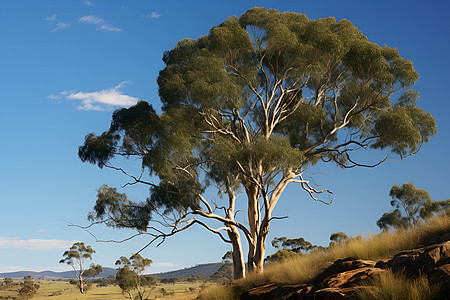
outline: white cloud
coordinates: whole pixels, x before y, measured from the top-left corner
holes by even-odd
[[[124,30],[122,29],[111,25],[105,24],[104,20],[94,15],[86,15],[88,16],[84,16],[79,19],[79,22],[92,25],[97,25],[97,30],[106,31],[116,32],[120,32]]]
[[[13,249],[36,250],[56,250],[60,251],[71,247],[75,241],[60,240],[54,239],[32,239],[26,240],[18,238],[0,237],[0,248],[7,249]]]
[[[47,21],[55,21],[56,19],[56,14],[52,14],[52,15],[45,18],[44,20]]]
[[[38,233],[45,233],[50,231],[45,229],[41,229],[36,231]]]
[[[53,94],[51,94],[47,96],[48,99],[55,100],[61,99],[61,96],[55,95]]]
[[[107,89],[99,91],[91,92],[84,92],[64,91],[59,94],[63,96],[67,99],[72,100],[77,100],[82,102],[78,107],[79,110],[90,110],[105,111],[109,111],[117,107],[128,107],[137,103],[139,100],[138,98],[126,95],[122,93],[121,88],[129,82],[125,81],[112,88]]]
[[[92,7],[96,6],[95,5],[95,3],[91,1],[87,1],[87,0],[84,2],[84,5]]]
[[[159,18],[160,16],[160,14],[156,12],[153,12],[150,14],[143,15],[144,18],[152,19],[155,18]]]
[[[55,28],[51,30],[51,32],[55,32],[62,29],[70,26],[70,23],[68,23],[58,22],[57,24],[56,22],[56,26]]]
[[[107,31],[118,32],[120,32],[124,30],[120,28],[118,28],[110,25],[106,25],[104,24],[97,28],[97,30]]]
[[[79,21],[80,22],[88,24],[99,24],[104,22],[104,20],[95,16],[96,15],[88,15],[80,18]]]

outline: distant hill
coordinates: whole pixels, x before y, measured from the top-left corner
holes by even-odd
[[[50,271],[35,272],[33,271],[18,271],[16,272],[0,273],[0,278],[5,278],[22,279],[26,276],[31,276],[35,280],[48,280],[69,279],[74,279],[76,278],[73,271],[58,272]],[[101,278],[106,277],[110,275],[115,275],[117,271],[116,269],[107,267],[103,267],[103,272],[95,278]]]
[[[193,275],[199,275],[210,276],[214,274],[221,267],[222,263],[209,263],[205,264],[201,264],[196,266],[168,272],[149,274],[151,276],[157,277],[158,279],[174,277],[185,277]],[[37,272],[31,271],[16,271],[18,272],[0,273],[0,278],[5,278],[22,279],[26,276],[31,276],[35,280],[48,280],[71,279],[76,279],[73,271],[58,272],[48,271]],[[104,267],[102,273],[95,278],[101,278],[116,274],[117,270],[113,268]]]
[[[210,276],[217,272],[222,265],[222,263],[208,263],[206,264],[201,264],[196,266],[168,272],[150,274],[148,275],[153,276],[159,279],[165,278],[176,277],[185,277],[193,275],[199,275]]]

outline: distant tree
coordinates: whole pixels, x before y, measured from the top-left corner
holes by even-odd
[[[82,294],[86,291],[88,286],[85,281],[85,278],[89,277],[93,277],[99,274],[103,271],[100,265],[91,264],[89,269],[84,269],[84,264],[88,259],[92,259],[92,254],[96,252],[94,251],[90,245],[85,246],[84,242],[78,242],[74,243],[70,249],[64,252],[63,257],[65,257],[58,262],[60,263],[64,263],[71,266],[75,273],[76,277],[78,281],[78,285],[79,289]]]
[[[392,227],[395,228],[405,228],[414,227],[422,221],[439,212],[448,211],[450,207],[450,200],[438,201],[432,201],[429,193],[425,190],[416,188],[413,183],[404,183],[402,186],[394,185],[391,189],[389,194],[392,198],[391,204],[395,209],[389,213],[384,213],[377,222],[377,224],[381,229],[386,230]]]
[[[101,187],[89,221],[116,228],[135,229],[150,236],[152,241],[163,240],[196,224],[217,235],[233,247],[234,276],[241,279],[247,271],[262,272],[267,239],[275,208],[288,185],[297,184],[314,200],[330,204],[332,199],[330,190],[317,188],[306,176],[305,171],[320,162],[333,163],[343,168],[374,167],[385,161],[389,155],[404,157],[414,153],[436,133],[435,117],[416,106],[420,94],[411,88],[419,77],[411,61],[402,58],[397,49],[373,43],[347,19],[337,20],[332,17],[314,20],[303,14],[255,7],[238,17],[232,16],[197,39],[183,39],[171,50],[164,53],[163,59],[165,66],[158,76],[159,93],[162,103],[161,112],[157,112],[149,103],[142,101],[131,107],[114,112],[109,129],[99,135],[88,134],[78,153],[80,160],[115,170],[128,176],[133,184],[149,185],[150,196],[138,203],[108,186]],[[384,150],[386,155],[377,156],[372,165],[358,160],[356,153],[371,149]],[[133,174],[121,168],[119,158],[138,160],[143,173]],[[155,227],[161,215],[170,216],[170,221],[161,230]],[[212,187],[224,198],[219,206],[207,190]],[[245,204],[246,220],[235,217],[238,207]],[[241,237],[248,243],[248,257],[244,258]],[[145,181],[144,172],[152,176]]]
[[[317,246],[313,244],[301,237],[292,239],[288,239],[287,237],[275,237],[271,243],[274,248],[280,249],[275,253],[266,257],[264,261],[269,262],[280,261],[297,255],[303,253],[313,250],[317,248]]]
[[[3,283],[6,287],[11,286],[14,282],[12,278],[4,278]]]
[[[166,284],[172,284],[174,285],[178,280],[179,282],[179,278],[177,277],[166,277],[168,278],[164,278],[160,279],[160,282]]]
[[[169,293],[165,288],[161,288],[160,291],[162,293],[163,297],[169,295]]]
[[[225,263],[232,263],[233,257],[232,251],[227,251],[222,258],[222,262]]]
[[[279,262],[288,258],[294,257],[299,255],[299,253],[296,253],[290,250],[281,249],[271,255],[268,255],[265,259],[266,262]]]
[[[21,287],[19,291],[18,290],[19,296],[23,299],[28,299],[34,297],[34,296],[39,288],[41,286],[33,281],[31,276],[26,276],[25,278],[24,276],[24,280],[21,284],[20,282]]]
[[[114,275],[109,275],[106,277],[102,278],[98,278],[91,281],[93,283],[100,287],[103,286],[113,285],[117,284],[116,276]]]
[[[151,265],[152,262],[153,261],[147,258],[143,258],[140,254],[134,254],[128,258],[122,256],[115,264],[120,267],[116,275],[116,278],[123,295],[131,300],[136,298],[140,300],[145,299],[149,295],[149,291],[146,290],[146,288],[156,285],[156,278],[148,276],[143,276],[145,269]],[[133,297],[134,290],[138,294]]]
[[[307,252],[314,249],[316,246],[305,240],[301,237],[292,239],[289,239],[285,237],[275,237],[272,241],[272,246],[278,249],[282,248],[284,250],[289,250],[296,253],[305,252]]]
[[[232,265],[233,260],[233,256],[232,251],[227,251],[222,258],[222,264],[218,271],[214,273],[211,277],[214,281],[218,282],[222,282],[229,281],[233,279],[233,263]]]
[[[349,238],[347,234],[343,232],[338,232],[336,233],[332,233],[330,237],[330,241],[331,241],[329,246],[331,247],[337,244],[340,244],[344,242],[349,240]]]

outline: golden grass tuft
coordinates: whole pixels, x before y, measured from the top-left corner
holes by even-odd
[[[236,299],[236,294],[232,287],[229,285],[215,285],[205,289],[200,292],[199,297],[201,299],[222,300],[231,300]]]
[[[407,299],[412,300],[435,299],[442,299],[442,294],[438,285],[430,284],[427,278],[423,276],[415,279],[409,279],[400,274],[395,274],[389,271],[384,271],[367,283],[368,288],[360,289],[358,293],[359,298],[364,299],[389,300],[394,299]]]

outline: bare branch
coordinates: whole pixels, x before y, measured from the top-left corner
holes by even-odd
[[[135,177],[135,176],[130,174],[122,169],[123,168],[115,167],[109,163],[108,163],[104,165],[106,166],[105,167],[113,169],[119,171],[128,176],[132,178],[135,182],[131,183],[128,183],[124,186],[128,185],[132,185],[138,183],[140,183],[152,186],[153,187],[157,187],[157,185],[153,184],[153,183],[141,180],[142,172],[139,178]]]

